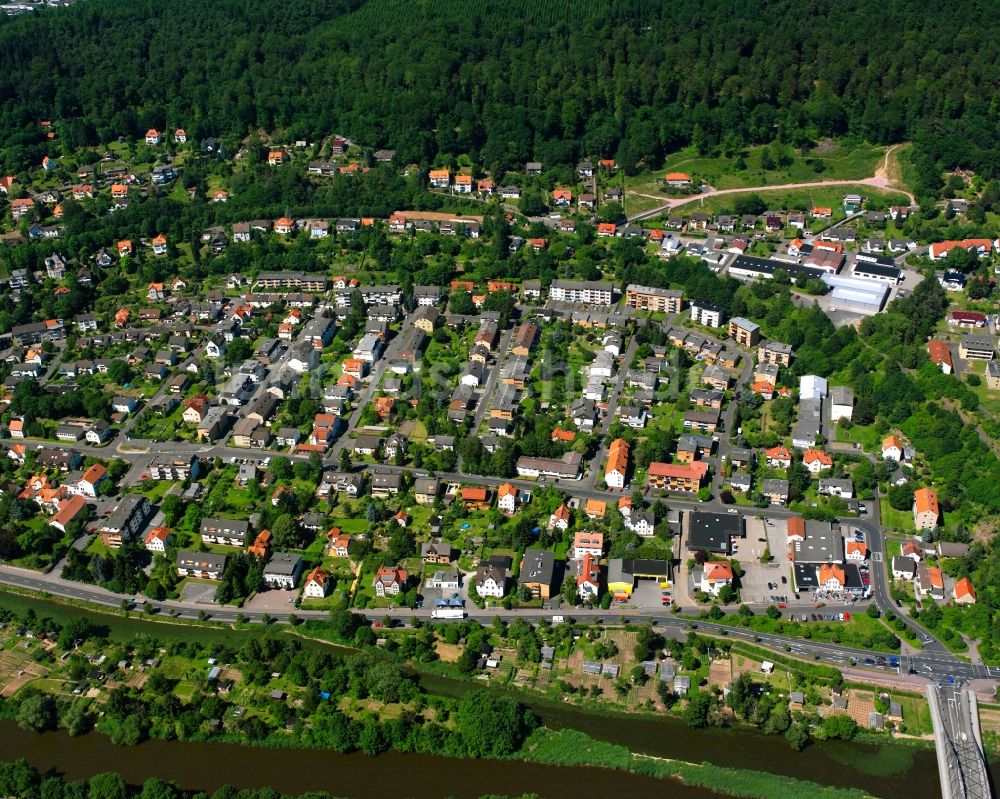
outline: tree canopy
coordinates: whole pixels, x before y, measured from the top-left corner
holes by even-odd
[[[250,131],[286,131],[289,139],[312,139],[337,132],[374,147],[394,147],[402,159],[425,162],[469,153],[495,173],[536,158],[547,164],[571,164],[580,156],[616,157],[626,170],[657,162],[663,155],[691,142],[701,150],[776,140],[798,146],[818,137],[852,135],[879,143],[915,139],[914,174],[922,189],[941,189],[940,166],[965,167],[990,177],[1000,171],[995,64],[1000,60],[994,18],[966,0],[944,5],[858,0],[817,6],[805,15],[794,0],[746,2],[737,13],[726,0],[703,3],[569,2],[460,3],[453,0],[420,5],[394,0],[298,0],[250,5],[224,0],[207,9],[195,0],[150,5],[120,0],[92,0],[67,10],[0,21],[0,129],[5,133],[0,162],[23,166],[87,145],[179,126],[198,139],[213,135],[235,146]],[[59,136],[50,142],[36,123],[43,118],[56,120]]]

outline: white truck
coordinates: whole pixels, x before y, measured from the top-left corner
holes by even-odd
[[[432,610],[432,619],[460,619],[464,618],[466,614],[464,608],[458,607],[439,607]]]

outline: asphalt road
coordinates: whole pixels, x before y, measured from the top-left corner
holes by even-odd
[[[694,631],[744,640],[773,650],[835,666],[872,667],[887,677],[902,672],[887,665],[878,667],[876,658],[887,659],[885,654],[814,641],[755,632],[732,626],[681,616],[663,609],[614,611],[575,608],[560,613],[578,623],[618,622],[649,623],[683,633]],[[64,581],[53,575],[41,575],[11,566],[0,566],[0,583],[18,588],[43,592],[71,600],[78,600],[114,608],[119,608],[124,598],[132,608],[143,607],[144,602],[137,602],[99,587]],[[966,663],[947,653],[922,652],[909,657],[908,663],[916,674],[936,683],[945,684],[950,679],[959,683],[973,679],[995,679],[1000,677],[1000,668]],[[232,623],[239,617],[250,622],[260,622],[266,613],[239,609],[173,601],[147,602],[155,613],[196,620],[202,612],[211,621]],[[553,611],[537,609],[513,611],[468,607],[468,617],[487,623],[497,616],[504,618],[522,618],[535,622],[553,616]],[[431,621],[431,609],[394,608],[354,612],[373,622],[387,617],[404,624],[415,618],[424,621]],[[323,619],[327,612],[292,610],[300,619]]]

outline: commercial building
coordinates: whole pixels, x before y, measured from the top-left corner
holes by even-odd
[[[693,511],[686,514],[683,521],[684,529],[685,548],[689,551],[697,551],[725,555],[731,555],[733,540],[745,537],[743,516],[739,514],[721,514],[697,511]]]
[[[887,282],[824,274],[821,278],[831,290],[830,295],[830,308],[849,311],[865,315],[873,315],[878,313],[883,309],[890,291],[890,287]]]

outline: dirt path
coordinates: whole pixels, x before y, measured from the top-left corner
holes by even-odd
[[[902,145],[896,144],[887,149],[881,166],[877,168],[874,175],[868,178],[818,181],[735,188],[718,190],[712,189],[701,194],[678,198],[669,198],[635,192],[628,192],[635,196],[663,200],[663,205],[634,215],[629,217],[629,221],[637,221],[654,217],[678,207],[710,197],[726,195],[794,190],[840,186],[868,186],[905,195],[913,205],[917,204],[912,193],[892,186],[893,181],[889,176],[889,159],[891,154]]]

